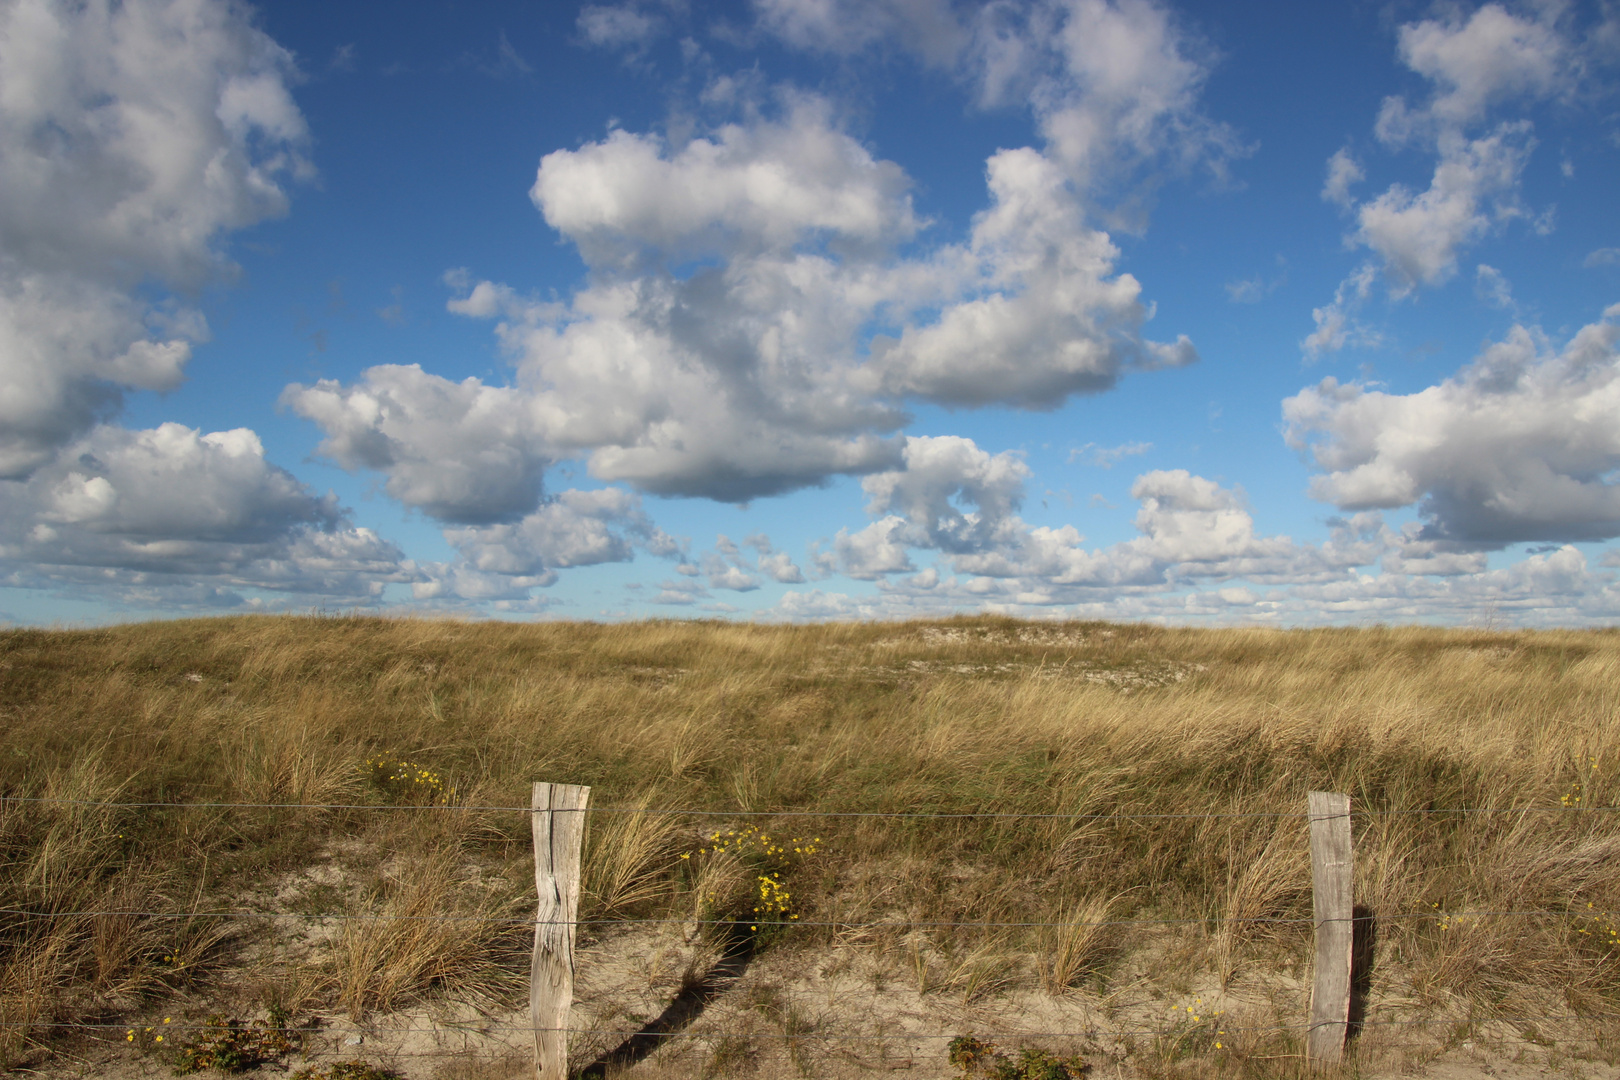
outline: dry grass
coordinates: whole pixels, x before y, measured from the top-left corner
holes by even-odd
[[[0,914],[0,1021],[14,1025],[141,1009],[156,1001],[282,994],[359,1016],[415,1000],[508,1001],[523,970],[510,934],[446,932],[447,923],[350,920],[347,931],[309,940],[307,962],[269,975],[239,970],[255,952],[208,921],[63,914],[95,910],[187,912],[229,903],[308,869],[333,843],[355,852],[348,914],[510,912],[532,886],[524,815],[480,810],[118,810],[106,801],[387,804],[396,797],[368,783],[365,759],[386,751],[436,770],[462,806],[526,806],[535,779],[591,784],[593,806],[643,807],[648,813],[592,817],[583,905],[589,918],[692,914],[695,898],[678,859],[713,826],[660,810],[981,811],[1110,815],[1280,812],[1291,816],[906,820],[849,817],[817,824],[827,843],[790,881],[798,905],[821,921],[885,921],[884,931],[802,927],[794,948],[829,951],[854,941],[930,992],[974,1005],[1021,987],[1058,994],[1181,981],[1241,989],[1276,971],[1304,974],[1309,926],[1224,920],[1310,917],[1303,805],[1307,790],[1349,791],[1358,810],[1403,812],[1357,819],[1357,897],[1379,920],[1374,1000],[1480,1016],[1541,994],[1593,1016],[1620,1007],[1620,957],[1579,922],[1588,911],[1620,912],[1620,821],[1596,808],[1620,803],[1620,634],[1383,628],[1286,632],[1073,624],[1041,626],[987,618],[904,625],[747,626],[683,622],[515,625],[348,618],[234,618],[67,632],[0,633],[0,793],[80,800],[90,805],[0,802],[0,909],[55,913],[49,918]],[[1008,930],[999,937],[916,924],[956,921],[1094,923],[1105,919],[1195,919],[1176,938],[1089,928]],[[0,1027],[0,1058],[21,1060],[44,1033]],[[707,860],[714,890],[748,884],[748,867]],[[1474,913],[1527,910],[1555,914],[1511,918]],[[1457,806],[1521,812],[1433,814]]]
[[[328,961],[338,1007],[358,1022],[372,1012],[393,1010],[435,993],[478,1006],[490,1006],[526,990],[527,926],[512,924],[520,912],[504,882],[486,883],[466,874],[459,847],[437,846],[396,861],[343,928]]]

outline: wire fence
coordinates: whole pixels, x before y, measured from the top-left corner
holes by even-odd
[[[977,811],[816,811],[783,809],[761,810],[709,810],[690,808],[611,807],[591,806],[577,810],[559,809],[556,813],[659,815],[688,817],[749,818],[910,819],[914,820],[995,819],[1122,821],[1194,819],[1305,819],[1299,811],[1132,813]],[[532,806],[463,804],[450,802],[411,804],[352,803],[348,804],[154,801],[131,802],[0,796],[0,803],[90,806],[113,809],[231,809],[489,812],[532,813]],[[1617,812],[1620,806],[1539,806],[1435,808],[1394,808],[1350,811],[1349,818],[1373,819],[1386,817],[1509,814],[1572,814]]]
[[[1033,920],[916,919],[903,916],[862,919],[705,918],[600,916],[553,922],[508,915],[321,912],[234,910],[144,910],[136,908],[57,910],[4,907],[0,917],[16,921],[119,918],[157,920],[324,921],[355,924],[397,922],[495,926],[677,926],[689,931],[747,926],[750,931],[814,927],[836,931],[1053,930],[1246,926],[1310,926],[1322,921],[1305,917],[1211,914],[1194,917]],[[388,1021],[366,1028],[385,1040],[411,1036],[531,1039],[543,1031],[599,1040],[650,1040],[661,1047],[673,1040],[750,1040],[829,1044],[939,1043],[963,1036],[965,1029],[871,1031],[825,1030],[770,1031],[754,1026],[716,1029],[689,1019],[683,1027],[652,1022],[634,1029],[604,1025],[545,1028],[481,1018],[475,1021],[434,1020],[426,1026]],[[1095,812],[723,810],[629,806],[596,806],[577,811],[594,815],[654,815],[706,819],[881,819],[919,822],[1025,820],[1113,823],[1208,819],[1308,819],[1303,812],[1099,813]],[[324,811],[534,813],[533,806],[456,804],[119,801],[0,796],[0,805],[69,806],[111,810]],[[1351,1032],[1448,1026],[1580,1024],[1589,1027],[1620,1023],[1620,1014],[1600,1011],[1525,1013],[1512,1015],[1362,1016],[1352,1019]],[[980,1040],[1107,1040],[1184,1037],[1175,1025],[1145,1027],[1099,1022],[1095,1013],[1069,1030],[974,1030]],[[1348,816],[1362,820],[1415,816],[1445,819],[1489,815],[1579,815],[1620,811],[1618,806],[1518,806],[1355,809]],[[1354,915],[1345,922],[1381,924],[1419,920],[1560,919],[1590,915],[1578,909],[1523,908],[1496,910],[1430,910]],[[137,1029],[126,1022],[43,1019],[0,1020],[0,1031],[73,1033],[114,1043],[134,1041]],[[1212,1025],[1193,1017],[1228,1041],[1259,1035],[1283,1036],[1310,1031],[1310,1023]],[[326,1021],[262,1029],[313,1039],[359,1030],[363,1025]],[[698,989],[706,1004],[741,984],[740,971],[708,978]],[[465,1043],[460,1050],[396,1045],[382,1051],[393,1059],[470,1053]],[[218,1025],[184,1020],[161,1025],[161,1032],[184,1037],[218,1029]],[[779,1000],[823,1000],[829,991],[772,989]],[[527,1049],[527,1042],[504,1046],[513,1051]]]
[[[271,920],[290,919],[371,922],[447,922],[491,925],[564,926],[673,925],[691,927],[733,927],[743,922],[756,927],[784,928],[815,927],[842,929],[882,929],[895,930],[956,928],[973,929],[1051,928],[1064,929],[1137,926],[1198,926],[1254,924],[1313,925],[1323,922],[1378,923],[1407,920],[1468,919],[1491,917],[1567,917],[1584,913],[1577,909],[1478,910],[1470,908],[1328,918],[1211,915],[1192,918],[1142,918],[1091,920],[1027,921],[928,920],[915,919],[831,920],[712,919],[669,917],[599,916],[565,920],[541,920],[523,917],[439,914],[430,915],[252,911],[165,911],[115,910],[42,911],[0,908],[0,915],[40,918],[140,917],[177,920],[212,919]]]
[[[711,1039],[724,1038],[803,1039],[868,1042],[953,1039],[962,1032],[923,1032],[901,1031],[885,1033],[815,1032],[772,1033],[755,1030],[702,1030],[655,1032],[659,1038]],[[374,1029],[391,1034],[483,1034],[507,1032],[531,1036],[538,1031],[583,1035],[626,1037],[649,1034],[645,1029],[630,1030],[593,1027],[537,1028],[530,1025],[450,1022],[430,1026],[378,1025]],[[1620,1014],[1528,1015],[1370,1019],[1357,1021],[1354,1026],[1363,1028],[1469,1025],[1620,1021]],[[986,1039],[1041,1039],[1098,1037],[1146,1037],[1166,1035],[1166,1028],[1094,1028],[1088,1031],[1062,1030],[978,1030],[975,1037]],[[132,1029],[127,1023],[53,1022],[0,1022],[0,1030],[21,1028],[127,1032]],[[1234,1025],[1220,1029],[1222,1034],[1238,1035],[1310,1030],[1309,1023]],[[333,1034],[334,1025],[272,1025],[263,1030],[302,1035]],[[213,1026],[192,1022],[163,1024],[164,1032],[209,1031]]]

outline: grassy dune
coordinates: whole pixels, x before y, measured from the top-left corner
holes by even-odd
[[[259,616],[0,637],[0,908],[58,916],[0,915],[0,1062],[46,1069],[80,1043],[43,1024],[99,1017],[122,1023],[173,1011],[374,1018],[412,1007],[509,1009],[525,994],[527,935],[519,920],[534,909],[525,816],[487,808],[525,805],[532,780],[591,784],[593,806],[647,809],[592,817],[583,909],[591,919],[750,917],[758,853],[708,855],[709,836],[755,822],[778,839],[820,837],[817,853],[780,861],[786,905],[807,924],[759,941],[758,957],[902,992],[969,1030],[992,1021],[998,1000],[1090,1011],[1097,1033],[1068,1047],[1130,1075],[1278,1075],[1299,1047],[1298,1031],[1260,1032],[1222,1044],[1162,1015],[1188,995],[1225,1001],[1255,1027],[1301,1022],[1309,959],[1309,923],[1231,923],[1230,918],[1310,919],[1303,805],[1307,790],[1349,791],[1356,805],[1357,901],[1377,918],[1367,1018],[1401,1021],[1357,1039],[1351,1069],[1409,1066],[1475,1041],[1554,1065],[1611,1068],[1620,1047],[1620,955],[1609,930],[1620,925],[1620,816],[1598,808],[1620,805],[1620,633],[1386,629],[1267,631],[964,619],[938,623],[772,626],[684,622],[531,625]],[[740,1049],[722,1039],[638,1064],[629,1075],[837,1074],[885,1066],[803,1049],[791,1027],[813,1023],[779,1002],[804,989],[786,975],[747,1015],[789,1034]],[[788,811],[1121,815],[1114,818],[771,818]],[[249,908],[274,916],[259,920],[61,914],[95,911],[187,913]],[[491,915],[491,921],[361,920],[322,924],[330,913]],[[107,802],[304,804],[315,808],[110,808]],[[950,927],[936,923],[1084,923],[1161,919],[1136,926]],[[408,1067],[409,1075],[459,1075],[449,1059]],[[812,1020],[825,1035],[848,1020],[830,1006]],[[915,1075],[947,1073],[941,1047]],[[694,820],[671,807],[736,814]],[[587,938],[611,952],[613,926]],[[1153,1023],[1156,1036],[1107,1036]]]

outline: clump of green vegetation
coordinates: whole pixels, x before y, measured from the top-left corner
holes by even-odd
[[[392,801],[408,805],[427,806],[449,801],[454,798],[454,789],[446,786],[444,779],[438,771],[394,754],[380,753],[367,758],[368,779],[373,788]]]
[[[999,1051],[995,1044],[970,1036],[958,1036],[948,1044],[948,1056],[951,1064],[961,1069],[965,1077],[982,1076],[992,1080],[1078,1080],[1091,1068],[1080,1055],[1064,1057],[1039,1047],[1025,1047],[1014,1057]]]
[[[183,1075],[214,1068],[228,1073],[240,1073],[278,1059],[297,1048],[298,1034],[288,1029],[288,1016],[274,1012],[270,1018],[250,1022],[210,1015],[200,1032],[179,1042],[175,1073]]]
[[[1172,1005],[1169,1011],[1169,1022],[1158,1034],[1156,1040],[1158,1056],[1164,1060],[1175,1060],[1191,1056],[1201,1056],[1231,1049],[1230,1039],[1222,1026],[1224,1011],[1210,1007],[1199,997],[1190,1004]]]
[[[400,1073],[373,1065],[361,1060],[353,1060],[345,1062],[338,1062],[324,1068],[312,1068],[297,1070],[290,1075],[289,1080],[398,1080]]]
[[[823,838],[776,838],[756,824],[737,829],[712,832],[705,846],[681,854],[680,859],[696,865],[701,914],[711,919],[737,920],[739,927],[746,918],[749,932],[760,936],[760,941],[778,935],[786,925],[801,918],[785,876],[822,851]],[[753,877],[747,884],[747,899],[752,901],[746,916],[740,911],[743,895],[724,896],[717,880],[728,876],[709,874],[705,881],[704,864],[706,858],[739,863],[745,871],[742,878]]]

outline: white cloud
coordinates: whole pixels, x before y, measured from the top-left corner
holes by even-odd
[[[675,581],[665,580],[659,584],[660,592],[648,601],[654,604],[677,606],[693,605],[697,600],[708,598],[709,594],[703,587],[692,581]]]
[[[897,340],[874,345],[874,370],[887,391],[958,406],[1004,402],[1034,408],[1055,407],[1073,393],[1107,390],[1125,369],[1187,365],[1198,358],[1185,336],[1170,345],[1143,340],[1138,334],[1148,315],[1137,281],[1129,273],[1109,278],[1118,252],[1105,233],[1089,230],[1057,164],[1028,148],[996,153],[987,164],[993,206],[976,219],[969,250],[943,252],[937,262],[965,264],[974,270],[985,292],[944,308],[934,323],[906,328]]]
[[[787,592],[773,609],[761,614],[763,618],[777,618],[793,621],[808,621],[892,618],[894,614],[894,605],[882,599],[859,599],[844,593],[812,589]]]
[[[799,98],[784,121],[724,125],[710,138],[697,138],[676,149],[656,137],[615,130],[606,140],[573,150],[557,150],[543,157],[530,195],[548,223],[574,242],[592,265],[632,266],[642,257],[663,258],[786,249],[813,237],[835,237],[844,244],[888,245],[912,237],[919,226],[911,205],[908,179],[897,164],[875,160],[858,142],[831,126],[825,105],[817,98]]]
[[[151,301],[133,292],[142,281],[189,290],[231,272],[218,246],[222,234],[285,211],[284,176],[307,175],[305,124],[286,88],[293,68],[290,55],[251,24],[245,9],[233,4],[150,0],[80,5],[24,0],[0,8],[0,477],[21,479],[47,464],[56,450],[117,410],[123,389],[170,389],[179,382],[193,343],[208,337],[201,315],[167,301]]]
[[[1510,98],[1536,99],[1573,93],[1581,70],[1573,45],[1556,23],[1562,4],[1542,4],[1528,16],[1514,15],[1501,4],[1489,3],[1476,10],[1464,21],[1456,10],[1443,19],[1429,19],[1403,25],[1399,32],[1399,54],[1408,68],[1432,81],[1435,93],[1425,110],[1434,123],[1459,128],[1483,118],[1489,105]]]
[[[744,592],[760,588],[760,579],[754,574],[737,544],[724,534],[719,534],[714,550],[704,554],[702,558],[702,572],[706,574],[709,587]],[[765,551],[769,551],[769,541],[762,537],[752,537],[750,545],[763,542]]]
[[[1505,309],[1515,309],[1516,305],[1513,299],[1511,287],[1505,276],[1497,269],[1486,264],[1479,264],[1476,268],[1475,293],[1480,299],[1493,306]]]
[[[951,579],[912,586],[913,579],[881,586],[876,598],[815,590],[789,593],[758,617],[810,621],[825,619],[904,619],[971,610],[1029,618],[1265,625],[1362,624],[1370,622],[1429,622],[1505,626],[1611,625],[1620,615],[1620,590],[1611,574],[1592,572],[1580,550],[1566,546],[1550,553],[1538,553],[1502,569],[1450,569],[1439,571],[1340,574],[1330,580],[1256,588],[1238,585],[1132,591],[1123,589],[1082,595]]]
[[[1134,441],[1111,447],[1098,447],[1091,442],[1071,451],[1067,457],[1070,464],[1080,461],[1106,469],[1110,469],[1120,461],[1127,457],[1145,454],[1154,448],[1154,443]]]
[[[803,583],[806,579],[802,570],[792,559],[788,553],[776,551],[768,537],[763,534],[753,534],[745,539],[744,544],[754,549],[757,553],[757,569],[776,582],[788,584]]]
[[[1030,470],[1018,455],[1006,452],[992,455],[978,448],[970,439],[953,436],[907,438],[903,458],[904,468],[864,477],[861,485],[869,497],[869,513],[901,516],[908,524],[895,538],[913,546],[958,553],[988,550],[1004,545],[1010,537],[1008,531],[1021,525],[1016,514]]]
[[[760,570],[776,582],[790,584],[805,582],[806,578],[801,568],[794,563],[790,555],[785,552],[774,552],[760,556],[758,565]]]
[[[1620,614],[1620,592],[1611,575],[1593,574],[1580,550],[1567,545],[1549,554],[1535,554],[1502,569],[1449,575],[1438,578],[1386,573],[1315,586],[1300,586],[1290,590],[1277,606],[1279,615],[1291,622],[1394,621],[1490,622],[1522,626],[1562,626],[1612,623]]]
[[[1329,159],[1327,177],[1321,195],[1323,199],[1343,207],[1350,207],[1354,201],[1350,191],[1351,186],[1366,177],[1361,165],[1354,160],[1347,147],[1339,150]]]
[[[519,518],[540,504],[543,475],[550,458],[527,401],[514,389],[488,386],[473,378],[456,383],[424,373],[419,366],[378,365],[367,370],[361,385],[347,388],[330,379],[309,387],[290,385],[281,398],[285,404],[321,425],[326,435],[318,450],[347,469],[370,468],[387,472],[387,493],[448,523],[482,523]]]
[[[1398,535],[1389,536],[1390,545],[1383,554],[1381,564],[1384,571],[1390,574],[1453,576],[1482,573],[1488,568],[1487,552],[1476,550],[1460,550],[1456,543],[1423,539],[1423,529],[1421,523],[1409,522]]]
[[[752,0],[759,26],[793,47],[809,51],[849,55],[882,43],[896,42],[937,66],[951,66],[968,42],[968,32],[949,0]]]
[[[1164,156],[1184,167],[1203,161],[1219,173],[1231,157],[1246,152],[1230,129],[1203,116],[1196,101],[1210,70],[1198,43],[1177,25],[1168,9],[1146,0],[1068,0],[1051,6],[1062,15],[1060,26],[1049,42],[1060,58],[1059,70],[1036,84],[1031,96],[1040,129],[1052,154],[1083,187],[1122,175],[1137,166]]]
[[[565,490],[515,523],[445,529],[445,538],[459,549],[466,564],[477,571],[517,575],[535,575],[544,570],[631,560],[634,536],[664,552],[670,551],[669,541],[644,513],[636,496],[620,489],[609,488],[593,491]],[[615,532],[615,525],[627,532]]]
[[[559,569],[631,561],[637,548],[661,558],[682,557],[685,545],[656,526],[643,509],[640,497],[616,487],[596,490],[567,490],[547,499],[516,521],[444,529],[445,539],[457,549],[458,556],[453,562],[430,564],[422,568],[424,580],[413,587],[418,600],[531,603],[533,589],[548,587],[556,583]]]
[[[982,6],[935,0],[754,0],[758,27],[797,49],[846,55],[877,48],[899,48],[915,54],[927,65],[952,71],[972,85],[982,108],[1018,103],[1030,107],[1047,154],[1084,195],[1095,200],[1108,191],[1124,197],[1119,219],[1140,222],[1141,202],[1150,185],[1141,183],[1138,174],[1157,165],[1180,171],[1202,164],[1221,177],[1230,159],[1248,152],[1230,128],[1207,118],[1198,107],[1198,97],[1211,69],[1210,50],[1174,18],[1170,9],[1151,0],[1007,0]]]
[[[893,467],[900,462],[906,398],[952,405],[1054,408],[1071,394],[1104,390],[1127,370],[1189,363],[1196,355],[1186,338],[1164,345],[1140,336],[1150,312],[1133,277],[1112,272],[1117,252],[1105,234],[1086,227],[1074,193],[1056,166],[1033,150],[1001,151],[987,164],[993,205],[975,219],[971,239],[906,258],[895,247],[919,235],[905,175],[832,126],[825,104],[788,94],[783,115],[730,125],[679,146],[627,133],[545,156],[532,193],[546,219],[577,244],[592,266],[592,280],[565,305],[526,299],[508,287],[451,273],[451,311],[498,320],[496,331],[516,370],[510,386],[451,382],[410,367],[382,365],[366,371],[358,383],[289,387],[283,400],[324,429],[323,452],[346,467],[383,470],[390,494],[451,523],[511,520],[537,506],[544,468],[563,457],[584,456],[594,476],[658,494],[699,495],[733,503]]]
[[[842,528],[833,540],[838,566],[847,576],[860,580],[872,580],[887,574],[914,570],[907,551],[906,532],[909,524],[901,517],[891,514],[854,533]]]
[[[1283,402],[1289,444],[1305,450],[1326,473],[1312,482],[1312,496],[1349,509],[1391,508],[1416,504],[1428,522],[1422,538],[1495,548],[1512,542],[1596,540],[1620,535],[1620,488],[1612,477],[1620,462],[1620,377],[1620,307],[1608,308],[1602,321],[1584,327],[1559,351],[1554,351],[1539,332],[1516,326],[1455,376],[1415,394],[1397,395],[1329,378]]]
[[[741,568],[734,566],[725,566],[708,575],[708,584],[710,588],[722,588],[740,592],[753,590],[760,587],[759,579]]]
[[[665,30],[665,20],[656,13],[646,10],[643,6],[631,3],[615,4],[587,4],[582,7],[576,20],[576,26],[587,41],[594,46],[635,52],[643,50]]]
[[[906,583],[885,583],[884,588],[928,591],[939,600],[1018,596],[1021,604],[1061,604],[1102,591],[1120,593],[1161,591],[1194,580],[1243,578],[1264,584],[1328,580],[1376,560],[1391,540],[1374,514],[1336,523],[1329,543],[1303,546],[1286,537],[1259,537],[1240,493],[1180,470],[1149,472],[1137,478],[1131,493],[1142,503],[1135,522],[1141,537],[1100,550],[1087,550],[1073,525],[1029,527],[1017,514],[1028,470],[1019,457],[1010,453],[991,455],[964,438],[912,438],[907,441],[904,469],[868,476],[862,483],[871,497],[868,512],[883,516],[857,533],[841,529],[833,542],[839,565],[850,577],[870,581],[917,570],[909,555],[912,549],[939,551],[947,565],[970,580],[942,586],[933,566]]]
[[[1307,355],[1314,358],[1326,352],[1335,352],[1347,346],[1373,346],[1380,342],[1382,336],[1356,319],[1355,314],[1371,292],[1378,271],[1372,263],[1365,263],[1338,285],[1333,302],[1311,310],[1316,329],[1300,343]]]
[[[1437,284],[1449,278],[1455,269],[1458,252],[1502,222],[1524,215],[1517,199],[1520,176],[1534,144],[1527,121],[1501,125],[1491,136],[1470,140],[1449,134],[1441,139],[1439,160],[1428,190],[1415,194],[1398,183],[1358,208],[1355,241],[1376,251],[1381,257],[1394,294],[1403,297],[1419,285]]]
[[[1606,247],[1593,250],[1583,260],[1582,266],[1589,269],[1604,266],[1613,266],[1620,265],[1620,247]]]
[[[1567,4],[1534,4],[1522,14],[1490,2],[1465,15],[1461,8],[1399,27],[1398,53],[1405,66],[1430,82],[1430,97],[1414,106],[1398,95],[1384,99],[1374,128],[1378,139],[1391,148],[1416,143],[1433,148],[1437,161],[1427,189],[1418,191],[1398,182],[1358,206],[1349,188],[1365,174],[1345,148],[1331,158],[1322,197],[1355,213],[1356,229],[1345,239],[1349,245],[1368,248],[1379,256],[1392,298],[1404,298],[1420,287],[1440,285],[1454,275],[1462,251],[1510,221],[1524,217],[1540,233],[1551,229],[1552,208],[1533,215],[1520,204],[1521,178],[1535,144],[1530,120],[1499,121],[1485,134],[1474,134],[1496,108],[1557,98],[1573,99],[1587,75],[1589,46],[1579,43]],[[1318,328],[1303,343],[1309,355],[1336,350],[1357,337],[1346,300],[1346,281],[1334,302],[1313,311]]]
[[[311,593],[360,602],[378,597],[385,583],[411,581],[417,573],[396,548],[366,529],[352,527],[333,496],[316,497],[288,473],[265,461],[259,438],[247,428],[207,434],[173,423],[134,432],[114,426],[97,427],[25,481],[0,485],[0,566],[8,567],[10,583],[48,588],[63,584],[127,602],[143,593],[184,606],[197,588],[213,603],[243,603],[237,588]]]
[[[1264,279],[1257,277],[1250,279],[1244,279],[1228,282],[1225,287],[1229,297],[1234,303],[1257,303],[1264,297],[1266,290]]]

